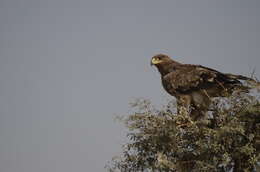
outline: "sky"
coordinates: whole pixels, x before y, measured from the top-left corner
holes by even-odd
[[[130,110],[129,103],[137,98],[150,99],[154,104],[159,105],[172,98],[162,89],[159,73],[150,64],[151,57],[158,53],[165,53],[181,63],[199,64],[229,73],[248,75],[255,69],[255,75],[260,78],[260,46],[260,0],[164,0],[160,1],[156,0],[47,0],[0,0],[0,159],[0,172],[100,172],[105,171],[104,167],[113,156],[120,154],[122,145],[127,141],[126,137],[127,131],[123,125],[115,121],[115,115],[128,115]]]

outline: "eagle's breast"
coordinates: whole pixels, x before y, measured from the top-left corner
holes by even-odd
[[[175,88],[173,84],[175,83],[168,81],[170,80],[163,78],[165,77],[160,78],[162,79],[162,83],[163,87],[167,92],[168,93],[171,95],[176,97],[178,94],[178,93]]]

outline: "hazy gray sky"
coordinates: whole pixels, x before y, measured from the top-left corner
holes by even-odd
[[[104,166],[111,157],[120,153],[122,143],[126,140],[124,126],[114,121],[114,114],[127,114],[129,110],[128,102],[135,98],[140,97],[151,99],[154,103],[159,105],[169,97],[162,89],[158,72],[150,66],[150,57],[157,53],[166,53],[181,62],[201,64],[221,71],[247,75],[256,67],[256,75],[260,76],[259,66],[260,62],[260,0],[170,0],[166,1],[150,0],[72,0],[1,0],[0,5],[0,161],[0,172],[98,172],[105,171]]]

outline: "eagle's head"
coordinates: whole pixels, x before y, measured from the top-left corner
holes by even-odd
[[[168,56],[164,54],[156,54],[158,55],[153,56],[151,60],[151,65],[155,65],[161,74],[163,76],[173,71],[175,65],[179,65],[180,63],[173,60]]]
[[[169,56],[168,56],[164,54],[158,54],[154,56],[153,56],[151,60],[151,65],[155,65],[156,66],[162,64],[166,64],[173,61],[172,60]]]

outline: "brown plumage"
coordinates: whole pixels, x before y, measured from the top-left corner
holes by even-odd
[[[210,103],[210,99],[213,97],[220,97],[227,96],[231,94],[236,90],[240,90],[247,91],[249,88],[243,85],[239,80],[251,80],[253,79],[240,75],[226,74],[200,65],[182,64],[173,60],[166,55],[162,54],[158,54],[153,57],[151,61],[151,65],[155,65],[161,74],[162,84],[164,88],[169,94],[173,96],[177,99],[178,111],[183,107],[189,110],[191,115],[192,119],[196,120],[200,118],[208,110]]]

